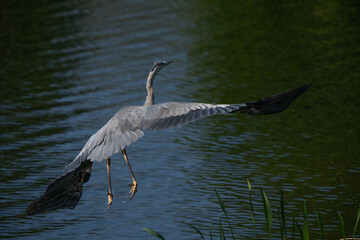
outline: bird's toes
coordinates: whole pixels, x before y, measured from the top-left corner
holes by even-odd
[[[130,194],[130,198],[131,200],[137,191],[137,187],[138,183],[135,181],[134,181],[128,186],[132,188],[131,189],[129,192]]]
[[[108,205],[107,209],[109,209],[112,203],[113,198],[113,194],[111,192],[107,192],[108,196]]]
[[[130,193],[130,198],[131,200],[137,191],[136,188],[135,190],[131,190]]]

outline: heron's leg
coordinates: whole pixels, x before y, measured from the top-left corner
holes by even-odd
[[[127,156],[126,149],[123,149],[122,152],[124,156],[126,162],[129,168],[132,178],[133,182],[128,186],[131,187],[132,187],[130,191],[130,199],[134,196],[137,191],[137,187],[138,183],[136,180],[132,170]]]
[[[107,192],[108,194],[108,209],[109,209],[112,202],[113,197],[111,185],[111,178],[110,171],[111,159],[109,158],[106,159],[107,167],[108,178],[109,186],[109,191]]]

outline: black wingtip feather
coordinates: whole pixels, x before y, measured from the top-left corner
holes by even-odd
[[[92,161],[88,160],[85,160],[75,169],[55,179],[47,188],[44,194],[32,202],[25,211],[26,215],[32,215],[63,208],[75,208],[80,199],[82,194],[83,184],[89,180],[91,172]]]
[[[249,114],[254,115],[259,115],[272,114],[277,113],[283,111],[294,101],[307,90],[312,86],[312,84],[309,84],[296,88],[280,93],[274,95],[270,97],[263,98],[263,99],[251,102],[246,103],[246,106],[240,107],[239,111]]]

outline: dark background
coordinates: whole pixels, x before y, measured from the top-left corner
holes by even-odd
[[[237,237],[255,238],[250,214],[246,178],[251,180],[259,236],[266,236],[259,186],[265,190],[273,208],[275,238],[279,236],[278,216],[280,189],[284,190],[288,221],[295,214],[301,223],[303,199],[308,203],[310,236],[319,237],[313,205],[318,204],[322,214],[327,239],[340,239],[338,211],[343,215],[349,237],[355,223],[360,189],[359,139],[360,17],[358,1],[321,0],[313,1],[157,1],[45,1],[0,1],[0,235],[5,238],[38,239],[92,238],[149,239],[150,235],[142,231],[143,227],[155,229],[169,239],[186,239],[199,237],[191,228],[178,222],[183,221],[198,227],[209,238],[209,230],[216,236],[220,217],[224,217],[216,199],[215,187],[222,196]],[[90,136],[100,128],[121,106],[143,104],[146,95],[145,80],[154,60],[173,60],[172,64],[158,75],[155,84],[155,102],[174,101],[223,103],[237,103],[257,99],[311,82],[312,87],[285,112],[270,116],[246,116],[239,114],[213,117],[196,122],[182,128],[160,132],[146,132],[145,136],[128,148],[128,154],[139,183],[139,190],[133,200],[129,200],[127,184],[132,180],[121,154],[114,156],[112,167],[114,201],[110,211],[106,211],[107,202],[107,178],[105,161],[94,164],[92,178],[85,186],[82,198],[76,209],[53,212],[30,217],[24,215],[25,207],[46,188],[47,184],[61,172],[64,166],[72,161]]]

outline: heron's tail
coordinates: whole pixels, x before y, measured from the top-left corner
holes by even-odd
[[[296,88],[280,93],[274,95],[270,97],[263,98],[263,99],[246,103],[245,106],[240,106],[238,110],[235,110],[242,112],[253,115],[259,115],[272,114],[280,112],[284,110],[294,101],[309,88],[313,85],[309,84],[308,85],[304,85],[300,87]]]
[[[28,215],[38,214],[43,212],[50,211],[63,208],[75,208],[82,195],[83,185],[85,183],[89,180],[91,173],[92,161],[86,159],[82,161],[76,159],[73,164],[69,165],[60,176],[56,178],[53,182],[49,184],[44,194],[38,198],[33,201],[28,207],[25,212]]]

